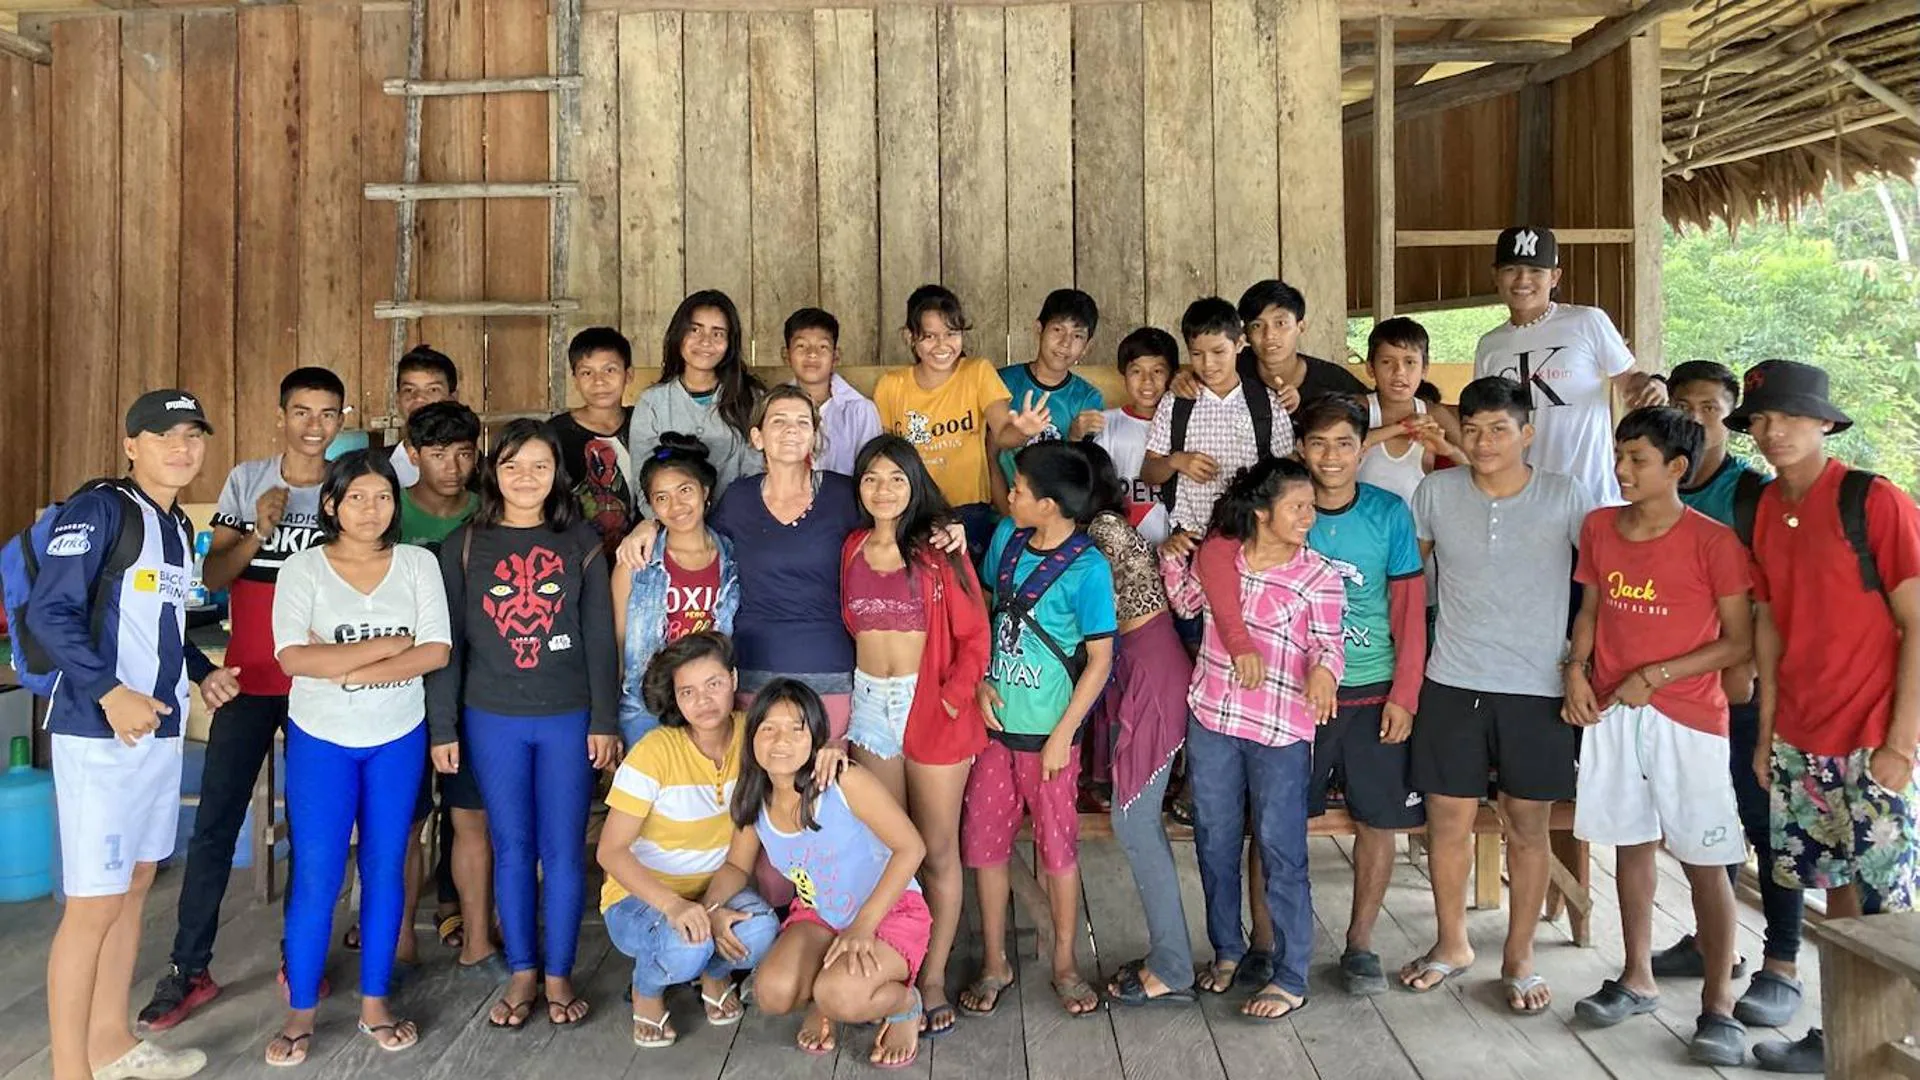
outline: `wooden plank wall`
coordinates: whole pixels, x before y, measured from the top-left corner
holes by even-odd
[[[0,172],[0,274],[0,354],[5,357],[6,394],[0,395],[0,443],[9,449],[8,481],[0,486],[0,535],[11,535],[29,523],[36,508],[48,500],[46,480],[48,389],[50,358],[47,291],[52,181],[50,144],[52,69],[9,55],[0,55],[0,160],[9,163]]]

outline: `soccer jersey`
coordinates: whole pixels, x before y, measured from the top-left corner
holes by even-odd
[[[734,732],[723,762],[716,764],[696,747],[686,727],[657,727],[639,740],[616,772],[606,800],[608,808],[642,820],[641,830],[630,849],[639,863],[680,896],[695,900],[703,895],[714,874],[723,866],[734,829],[728,808],[740,770],[745,723],[742,714],[733,715]],[[601,909],[605,911],[630,895],[609,873],[602,886]]]
[[[1527,458],[1537,469],[1569,475],[1581,483],[1597,506],[1622,502],[1614,468],[1613,422],[1611,412],[1611,379],[1631,369],[1634,358],[1608,316],[1598,308],[1556,303],[1543,318],[1523,328],[1506,323],[1483,335],[1476,346],[1475,377],[1506,376],[1522,384],[1531,392],[1535,433]]]
[[[1412,513],[1396,495],[1365,483],[1357,484],[1355,500],[1341,510],[1318,509],[1307,545],[1327,559],[1342,579],[1347,603],[1342,623],[1345,662],[1344,686],[1355,687],[1391,682],[1394,672],[1395,650],[1390,627],[1389,581],[1422,574],[1422,564]]]
[[[1029,394],[1037,404],[1043,394],[1047,396],[1046,408],[1049,418],[1048,426],[1028,443],[1066,439],[1073,421],[1083,411],[1101,411],[1105,405],[1103,395],[1093,384],[1076,374],[1069,372],[1065,380],[1056,385],[1043,384],[1036,376],[1030,363],[1002,368],[999,374],[1010,395],[1010,407],[1018,409],[1027,402]],[[1015,450],[1002,450],[999,455],[1000,464],[1009,485],[1012,481]]]
[[[231,634],[224,661],[239,670],[238,680],[243,694],[282,696],[289,694],[292,683],[276,662],[272,630],[273,589],[281,566],[288,557],[323,542],[318,520],[320,485],[292,487],[282,477],[282,454],[240,463],[233,468],[220,495],[212,523],[244,533],[254,530],[258,499],[273,488],[287,488],[286,506],[272,535],[265,539],[229,589]]]
[[[916,368],[900,368],[885,373],[876,384],[875,401],[883,427],[915,445],[933,480],[953,506],[987,503],[991,498],[987,451],[989,436],[986,414],[990,404],[1008,401],[1010,394],[995,368],[985,358],[962,358],[947,380],[934,390],[924,390],[915,378]]]
[[[1105,424],[1094,440],[1108,453],[1120,478],[1127,484],[1129,501],[1135,504],[1153,504],[1160,500],[1160,485],[1147,483],[1140,476],[1153,419],[1137,417],[1124,407],[1104,410]]]
[[[1027,622],[1000,610],[992,613],[993,655],[988,676],[1004,703],[997,713],[1003,730],[989,733],[1015,750],[1038,750],[1061,720],[1074,690],[1075,677]],[[1073,657],[1085,642],[1116,634],[1116,600],[1110,566],[1097,549],[1090,544],[1042,595],[1030,614],[1063,653]],[[997,592],[1000,561],[1016,530],[1011,519],[1000,521],[983,562],[988,590]],[[1028,547],[1019,553],[1011,580],[1018,590],[1048,553]]]

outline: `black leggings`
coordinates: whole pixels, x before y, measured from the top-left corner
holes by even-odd
[[[1757,746],[1759,721],[1756,703],[1731,707],[1729,732],[1730,764],[1740,818],[1748,839],[1757,854],[1759,869],[1759,888],[1766,924],[1764,954],[1767,958],[1791,963],[1796,962],[1801,943],[1804,896],[1798,888],[1779,884],[1774,880],[1770,830],[1769,795],[1754,775],[1752,763]],[[1739,866],[1729,866],[1730,877],[1737,886]]]

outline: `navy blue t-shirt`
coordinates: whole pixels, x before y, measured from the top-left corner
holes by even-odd
[[[854,666],[853,643],[845,628],[840,605],[840,554],[846,538],[860,521],[854,480],[838,473],[815,473],[816,491],[812,506],[798,521],[783,525],[767,510],[762,494],[765,474],[740,477],[723,493],[709,520],[713,529],[731,541],[740,581],[740,604],[735,620],[736,663],[740,669],[794,675],[851,673]]]

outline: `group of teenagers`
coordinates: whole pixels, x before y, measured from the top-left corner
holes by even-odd
[[[845,1026],[877,1022],[868,1060],[895,1069],[1009,989],[1009,865],[1025,821],[1052,918],[1051,988],[1066,1012],[1183,1003],[1243,986],[1249,1021],[1276,1022],[1307,1006],[1313,937],[1307,823],[1336,800],[1354,821],[1352,908],[1335,979],[1347,994],[1436,991],[1474,966],[1465,917],[1471,834],[1483,799],[1501,810],[1512,896],[1499,973],[1510,1010],[1537,1015],[1553,1001],[1531,951],[1548,885],[1551,804],[1574,799],[1576,835],[1616,848],[1625,964],[1573,1010],[1584,1023],[1609,1026],[1659,1006],[1659,976],[1704,979],[1692,1057],[1719,1066],[1746,1060],[1746,1025],[1785,1026],[1798,1010],[1801,889],[1828,889],[1828,914],[1909,910],[1919,875],[1913,770],[1920,706],[1920,513],[1897,487],[1828,456],[1822,440],[1850,425],[1818,368],[1770,359],[1744,373],[1704,360],[1647,375],[1603,312],[1553,300],[1560,273],[1552,232],[1523,226],[1501,233],[1492,276],[1510,319],[1484,336],[1457,406],[1431,392],[1427,333],[1406,317],[1379,322],[1367,342],[1371,389],[1343,366],[1299,353],[1306,300],[1277,279],[1190,305],[1179,330],[1134,329],[1116,347],[1127,394],[1115,409],[1079,374],[1099,313],[1085,292],[1056,290],[1036,318],[1034,360],[1002,369],[966,352],[962,302],[937,284],[913,291],[901,332],[914,361],[882,376],[869,400],[837,373],[839,325],[827,311],[801,309],[784,326],[789,381],[765,387],[744,362],[740,316],[723,292],[688,295],[665,330],[660,379],[626,406],[633,350],[613,328],[582,330],[568,350],[580,406],[485,434],[448,357],[421,346],[398,365],[403,444],[330,456],[347,398],[336,374],[301,367],[280,385],[280,454],[236,465],[221,492],[203,581],[230,590],[231,642],[216,666],[184,634],[193,535],[176,499],[201,470],[210,422],[190,391],[153,390],[126,414],[126,477],[88,486],[59,506],[27,608],[28,630],[62,673],[48,709],[67,907],[51,948],[48,987],[55,1080],[190,1077],[206,1056],[149,1041],[221,993],[209,971],[220,905],[255,777],[284,730],[291,864],[280,977],[289,1012],[264,1049],[268,1064],[298,1066],[310,1053],[345,871],[357,859],[359,909],[342,943],[360,953],[359,1031],[384,1051],[406,1051],[421,1035],[389,998],[397,976],[420,960],[413,915],[431,880],[439,935],[464,968],[504,980],[488,1024],[577,1026],[592,1009],[572,983],[595,801],[605,931],[632,963],[632,1040],[643,1048],[676,1042],[666,991],[694,982],[706,1024],[733,1025],[751,1007],[801,1015],[798,1048],[831,1053]],[[1077,967],[1079,812],[1096,779],[1146,919],[1149,951],[1096,989]],[[129,992],[146,890],[174,845],[189,681],[214,711],[170,966],[131,1030]],[[1372,944],[1399,833],[1426,828],[1438,939],[1390,975]],[[1737,1000],[1734,880],[1751,844],[1761,862],[1766,956]],[[1698,929],[1655,953],[1651,910],[1662,842],[1686,868]],[[1212,959],[1196,966],[1164,807],[1190,813]],[[975,871],[983,959],[959,994],[946,987],[967,868]],[[1817,1030],[1752,1051],[1764,1069],[1820,1072]],[[1749,434],[1772,479],[1731,452],[1730,431]]]

